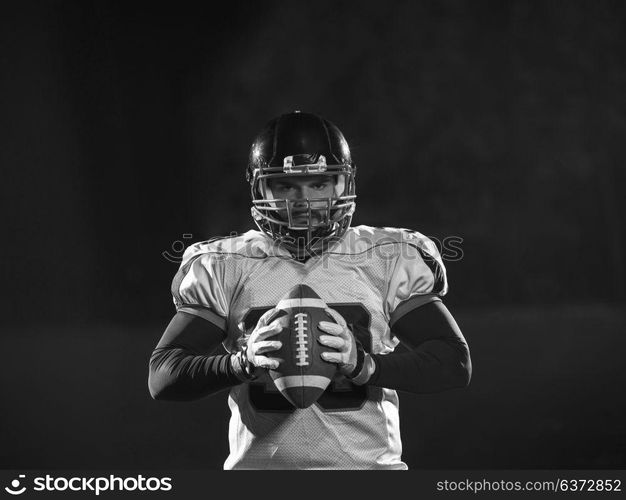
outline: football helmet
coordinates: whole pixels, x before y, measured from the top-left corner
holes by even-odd
[[[253,141],[250,152],[247,170],[247,179],[251,187],[252,205],[252,216],[259,229],[301,258],[324,250],[332,240],[340,238],[349,227],[356,206],[355,181],[356,167],[351,157],[349,146],[342,132],[332,123],[318,115],[296,111],[270,120]],[[298,200],[276,197],[272,191],[272,183],[287,178],[300,178],[304,176],[328,176],[333,184],[332,196],[321,198],[307,198]]]

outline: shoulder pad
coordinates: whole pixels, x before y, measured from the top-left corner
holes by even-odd
[[[273,246],[263,234],[258,231],[251,230],[243,234],[225,237],[219,237],[208,240],[195,243],[186,249],[183,256],[183,265],[187,262],[203,254],[209,255],[210,254],[218,255],[224,258],[230,255],[235,256],[242,256],[258,258],[262,258],[272,254]]]
[[[433,257],[438,256],[439,253],[435,244],[427,237],[421,233],[406,228],[384,227],[377,227],[362,225],[351,228],[345,235],[346,247],[356,252],[362,252],[378,246],[386,246],[399,247],[403,244],[408,244],[422,250]],[[393,249],[388,253],[394,253]]]

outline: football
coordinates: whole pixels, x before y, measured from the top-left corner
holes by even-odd
[[[297,285],[286,297],[279,301],[276,307],[280,311],[270,321],[280,318],[284,329],[275,337],[282,342],[282,347],[271,355],[283,359],[278,369],[268,371],[276,387],[287,400],[297,408],[306,408],[313,404],[325,390],[337,372],[337,365],[323,360],[319,354],[326,351],[333,352],[333,349],[324,346],[318,342],[318,336],[322,333],[317,326],[320,321],[335,322],[324,312],[328,306],[308,285]]]

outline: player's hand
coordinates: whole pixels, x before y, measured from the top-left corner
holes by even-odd
[[[245,352],[247,361],[249,365],[248,370],[252,374],[257,368],[272,369],[277,369],[282,359],[275,357],[268,356],[267,354],[279,349],[283,346],[279,340],[267,340],[281,332],[283,328],[279,318],[268,324],[269,319],[278,311],[275,307],[262,315],[253,331],[250,335],[245,345]]]
[[[353,334],[347,325],[345,319],[335,310],[328,308],[325,311],[328,316],[335,320],[335,323],[328,321],[321,321],[318,325],[320,329],[329,335],[321,335],[318,340],[321,344],[337,350],[337,352],[325,352],[320,355],[326,361],[337,364],[340,372],[348,377],[355,370],[357,363],[357,343]]]

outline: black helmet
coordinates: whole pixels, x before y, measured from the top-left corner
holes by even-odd
[[[340,130],[332,123],[317,115],[296,111],[278,117],[270,121],[256,137],[251,147],[247,171],[247,179],[251,185],[252,201],[252,215],[259,229],[300,256],[324,249],[329,241],[342,236],[349,227],[355,208],[355,178],[356,168],[352,160],[348,143]],[[292,216],[294,200],[274,197],[268,182],[273,179],[302,176],[331,176],[334,183],[334,193],[332,197],[306,199],[307,222],[298,224]]]

